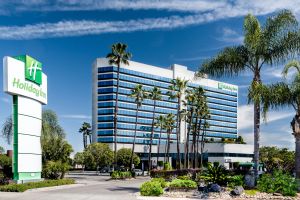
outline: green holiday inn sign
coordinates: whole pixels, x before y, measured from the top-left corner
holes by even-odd
[[[43,84],[42,83],[42,63],[27,55],[21,55],[19,56],[15,56],[14,58],[23,62],[24,62],[25,66],[25,76],[26,80],[32,81],[33,82],[39,85]]]
[[[218,89],[227,90],[231,90],[229,91],[236,92],[238,90],[236,86],[229,85],[221,82],[219,82],[218,85]]]

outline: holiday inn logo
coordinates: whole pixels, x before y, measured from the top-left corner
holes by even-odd
[[[18,56],[13,57],[18,60],[23,61],[25,65],[25,77],[26,79],[35,83],[39,85],[43,84],[42,83],[42,63],[27,55],[22,55]]]
[[[222,89],[223,91],[223,89],[233,91],[231,92],[236,92],[237,91],[237,87],[233,86],[220,82],[218,84],[218,89]]]

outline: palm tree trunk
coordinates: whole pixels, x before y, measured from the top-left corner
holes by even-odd
[[[181,169],[181,161],[180,146],[180,136],[181,122],[180,115],[181,105],[180,98],[178,98],[178,103],[177,118],[177,135],[176,133],[177,139],[177,145],[176,143],[177,147],[177,169]]]
[[[92,141],[91,135],[92,136],[93,135],[89,134],[89,141],[91,145]]]
[[[134,136],[132,149],[130,163],[130,169],[134,169],[132,168],[133,162],[133,157],[135,148],[136,138],[137,126],[138,114],[139,108],[137,105],[136,112],[136,116],[135,127],[135,131]]]
[[[115,105],[114,116],[114,168],[117,164],[117,130],[118,132],[117,123],[118,106],[119,84],[120,74],[120,63],[118,63],[117,70],[117,78],[116,95]]]
[[[162,128],[160,128],[160,132],[158,145],[157,154],[157,163],[158,165],[160,151],[161,138],[162,132]]]
[[[196,133],[197,133],[196,146],[196,156],[195,160],[196,164],[196,168],[200,167],[199,166],[199,141],[201,128],[201,124],[202,120],[200,119]]]
[[[255,179],[256,181],[258,177],[259,161],[259,156],[260,138],[260,102],[254,102],[254,173]],[[261,82],[259,72],[256,72],[253,81],[253,83],[261,84]]]
[[[85,150],[87,146],[86,141],[86,136],[84,132],[83,133],[83,145]]]
[[[150,138],[150,145],[148,159],[148,164],[149,162],[148,168],[149,173],[152,168],[151,156],[152,152],[152,144],[153,140],[154,128],[155,112],[156,106],[156,100],[154,100],[153,116],[152,119],[152,128]]]
[[[195,124],[194,128],[193,139],[193,145],[192,143],[193,147],[193,167],[195,170],[196,166],[196,137],[197,133],[198,121],[198,117],[197,115]]]
[[[191,118],[190,120],[189,118],[190,122],[188,126],[187,134],[186,139],[186,145],[185,150],[186,148],[186,153],[185,157],[186,155],[185,161],[186,159],[186,166],[184,167],[189,168],[189,140],[191,127],[192,123],[193,115],[193,108],[191,111]]]
[[[166,150],[167,153],[166,158],[166,162],[169,162],[169,158],[170,144],[170,136],[171,132],[169,129],[167,135],[168,135],[167,138],[167,152]]]
[[[293,134],[295,138],[295,170],[296,178],[298,185],[298,191],[300,191],[300,115],[298,114],[296,114],[293,119],[291,123],[292,131],[293,129]]]
[[[203,169],[203,152],[205,143],[204,140],[205,131],[205,127],[203,127],[202,136],[201,137],[201,141],[200,154],[201,152],[200,159],[200,168]]]

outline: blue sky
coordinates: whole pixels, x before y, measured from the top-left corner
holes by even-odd
[[[142,0],[138,1],[126,0],[81,0],[58,0],[54,1],[34,0],[23,1],[19,0],[1,0],[0,5],[0,57],[24,54],[30,55],[43,63],[43,70],[48,76],[48,105],[43,108],[55,110],[69,140],[76,152],[82,150],[82,140],[78,130],[83,121],[91,122],[91,64],[98,57],[105,57],[110,50],[111,43],[120,42],[128,44],[129,50],[133,55],[132,60],[162,67],[168,67],[174,63],[188,66],[192,70],[197,70],[204,60],[214,55],[224,47],[240,44],[243,40],[243,19],[246,14],[252,13],[259,17],[259,20],[263,23],[267,17],[285,8],[293,11],[296,16],[300,21],[300,1],[296,0],[279,1],[275,0],[232,1],[188,0]],[[293,115],[293,110],[287,108],[277,111],[273,111],[269,114],[268,123],[262,126],[261,145],[277,145],[281,147],[294,148],[294,142],[289,125]],[[245,73],[237,78],[224,78],[220,79],[240,86],[239,97],[239,132],[250,144],[253,140],[253,117],[251,105],[247,105],[247,88],[251,80],[251,74]],[[1,92],[0,97],[0,125],[4,122],[5,118],[11,114],[11,97]],[[262,78],[264,82],[269,83],[281,80],[282,65],[277,67],[263,69]],[[0,137],[0,145],[10,148],[4,141]]]

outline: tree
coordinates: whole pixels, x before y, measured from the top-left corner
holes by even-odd
[[[0,147],[0,154],[4,154],[5,153],[5,149],[1,146]]]
[[[283,75],[286,76],[290,68],[296,68],[298,73],[296,75],[290,83],[282,82],[277,83],[269,85],[260,85],[252,90],[251,89],[249,95],[251,99],[258,94],[263,97],[260,99],[263,106],[263,115],[266,120],[266,115],[269,109],[274,109],[283,108],[289,106],[293,108],[295,112],[295,114],[291,122],[292,134],[294,135],[295,139],[296,148],[295,153],[295,160],[296,178],[300,181],[300,100],[299,102],[300,96],[300,66],[298,62],[292,61],[286,65],[283,71]]]
[[[294,151],[290,151],[286,148],[280,148],[272,146],[266,146],[260,148],[260,162],[264,164],[264,166],[269,173],[273,173],[275,171],[279,169],[292,174],[292,173],[295,168],[295,153]]]
[[[159,140],[157,150],[157,162],[158,164],[160,151],[161,139],[162,132],[165,128],[165,116],[161,115],[155,118],[156,121],[155,126],[155,127],[160,128]]]
[[[79,130],[79,133],[81,133],[83,137],[83,142],[84,150],[87,146],[87,139],[89,136],[90,144],[92,143],[91,139],[91,135],[92,131],[90,123],[84,122]]]
[[[131,156],[130,163],[130,168],[132,168],[133,161],[134,149],[135,151],[136,136],[138,120],[138,115],[139,109],[142,105],[142,103],[147,96],[147,94],[145,90],[144,90],[142,85],[141,84],[137,84],[131,91],[131,94],[129,95],[132,99],[133,97],[136,104],[136,112],[135,129],[133,143]]]
[[[1,131],[2,133],[2,135],[5,139],[8,144],[11,144],[11,142],[13,134],[13,125],[12,118],[11,116],[7,118],[4,123]]]
[[[174,114],[170,113],[166,115],[164,123],[166,124],[164,125],[166,130],[167,130],[167,142],[166,146],[165,157],[164,162],[167,162],[168,157],[169,159],[170,143],[170,135],[171,135],[173,130],[176,126],[176,122],[174,118],[175,118]]]
[[[127,45],[125,44],[119,43],[115,43],[117,44],[113,44],[111,48],[111,52],[105,57],[109,59],[108,60],[109,64],[118,66],[117,67],[117,76],[116,95],[115,103],[114,118],[114,150],[115,164],[117,161],[116,162],[117,145],[117,126],[118,106],[118,101],[119,89],[120,69],[121,64],[128,65],[129,65],[129,62],[128,62],[131,58],[132,57],[131,53],[127,52]]]
[[[148,169],[149,173],[152,167],[151,157],[152,151],[152,145],[154,132],[155,122],[155,117],[156,107],[157,101],[162,99],[162,94],[161,90],[157,87],[155,86],[150,92],[149,90],[148,98],[152,100],[153,102],[153,110],[152,123],[150,139],[150,145],[148,159]]]
[[[63,129],[59,124],[58,118],[55,112],[49,109],[46,109],[42,111],[42,132],[41,139],[43,140],[44,138],[51,137],[60,137],[65,138],[65,133]]]
[[[74,156],[74,163],[75,165],[79,165],[83,167],[81,168],[84,169],[85,162],[84,157],[84,153],[82,152],[77,152]]]
[[[285,10],[280,12],[275,16],[267,18],[266,22],[262,27],[256,17],[250,14],[245,17],[244,24],[244,43],[240,45],[226,48],[213,58],[203,63],[202,67],[199,71],[199,75],[203,75],[205,73],[215,77],[219,77],[223,75],[230,76],[238,75],[243,72],[249,72],[253,74],[253,79],[251,84],[251,88],[255,88],[262,83],[261,78],[261,69],[268,66],[269,67],[275,64],[280,63],[289,58],[287,57],[300,49],[300,36],[296,29],[297,21],[294,15],[289,11]],[[259,158],[260,116],[261,106],[259,102],[261,97],[259,94],[253,99],[254,107],[254,166],[255,176],[257,179],[258,171]]]
[[[117,162],[119,166],[123,166],[127,168],[128,169],[130,169],[131,151],[131,149],[130,148],[122,148],[117,151]],[[133,157],[133,163],[136,167],[140,162],[140,159],[134,152]]]
[[[89,145],[88,145],[86,149],[84,151],[85,165],[89,167],[90,168],[97,169],[98,167],[101,168],[111,165],[114,159],[114,154],[112,150],[110,149],[108,144],[102,143],[93,143]]]
[[[181,108],[182,98],[186,90],[188,82],[188,80],[181,80],[180,78],[176,78],[171,81],[171,85],[169,87],[169,91],[166,93],[168,94],[170,99],[177,99],[177,124],[176,128],[177,144],[177,169],[181,169],[181,162],[180,143],[180,139],[181,121]]]

